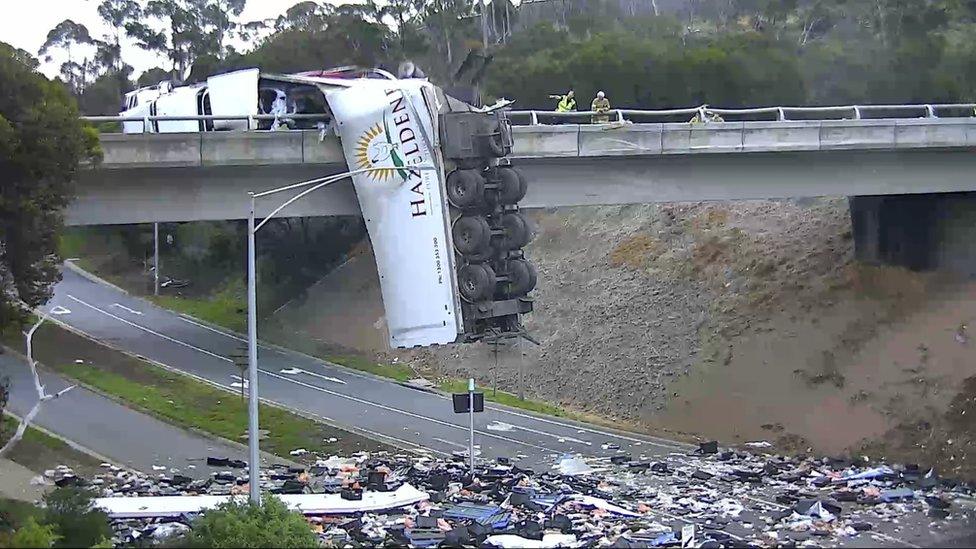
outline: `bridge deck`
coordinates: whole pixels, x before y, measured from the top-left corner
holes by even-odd
[[[535,207],[837,195],[874,195],[976,191],[976,158],[969,150],[976,145],[976,119],[903,119],[656,124],[516,126],[514,163],[524,171],[531,185],[523,206]],[[246,191],[258,191],[345,170],[338,139],[315,131],[180,133],[178,134],[106,134],[101,137],[105,160],[98,168],[83,173],[78,186],[78,197],[67,213],[68,224],[105,224],[228,219],[245,217],[248,206]],[[352,185],[345,182],[316,192],[282,212],[292,216],[360,214]]]

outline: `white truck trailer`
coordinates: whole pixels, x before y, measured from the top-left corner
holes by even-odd
[[[446,95],[442,90],[423,79],[396,79],[379,72],[356,78],[302,75],[267,75],[253,69],[209,77],[206,83],[176,88],[151,101],[151,114],[183,116],[190,112],[237,117],[273,113],[275,120],[265,122],[261,128],[308,127],[308,120],[289,118],[296,114],[322,114],[318,126],[338,134],[375,254],[391,348],[404,348],[524,336],[520,316],[532,311],[530,293],[536,285],[536,272],[522,250],[531,237],[530,225],[518,210],[518,203],[526,194],[526,181],[507,161],[513,143],[510,125],[503,111],[481,111]],[[151,132],[211,131],[253,128],[248,120],[162,121],[138,127]]]

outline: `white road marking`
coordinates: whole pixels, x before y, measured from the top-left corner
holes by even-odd
[[[142,315],[143,313],[139,311],[134,310],[118,303],[113,303],[112,306],[115,307],[119,308],[133,314],[138,315]]]
[[[175,339],[120,317],[77,298],[70,294],[66,296],[72,300],[112,318],[166,340],[191,349],[213,357],[229,363],[233,363],[232,359],[213,353],[209,351],[181,341]]]
[[[495,411],[566,428],[576,429],[604,436],[613,437],[634,442],[641,442],[671,449],[690,447],[669,441],[665,444],[658,443],[580,426],[576,426],[492,406],[485,406]],[[157,332],[108,312],[68,294],[69,298],[122,322],[167,340],[219,359],[233,364],[233,360]],[[591,445],[592,443],[572,437],[568,437],[516,425],[518,429],[558,439]],[[240,341],[247,341],[244,339],[195,321],[182,315],[177,315],[181,320],[210,331]],[[486,435],[550,452],[554,450],[495,435],[484,433]],[[332,382],[345,384],[345,382],[336,378],[315,373],[307,370],[302,370],[306,374]],[[367,401],[361,400],[364,404],[381,407],[385,406]],[[440,421],[425,416],[415,415],[419,418],[435,421]],[[447,400],[447,396],[431,393],[436,397]],[[390,408],[395,411],[410,414],[411,412]],[[269,375],[280,377],[273,373],[261,370]],[[280,378],[295,383],[301,383],[291,379]],[[445,422],[444,425],[450,425],[457,428],[463,428]],[[334,393],[345,398],[355,398],[342,395]],[[323,390],[313,385],[308,386]],[[275,349],[280,354],[287,355]]]
[[[584,426],[564,423],[557,421],[494,406],[486,405],[486,408],[499,412],[571,429],[575,429],[579,432],[582,431],[609,437],[617,438],[635,443],[648,444],[664,448],[675,449],[682,449],[695,448],[691,445],[685,444],[661,438],[651,436],[641,439],[612,432],[602,431]]]
[[[459,430],[467,431],[468,427],[454,424],[434,418],[407,411],[329,390],[318,386],[309,384],[265,370],[259,368],[259,372],[271,377],[321,392],[366,405],[382,409]],[[558,453],[556,450],[482,431],[474,431],[481,435],[518,445],[525,446],[551,453]]]
[[[344,385],[347,383],[340,379],[328,376],[321,375],[307,370],[298,369],[303,373],[310,376],[318,378],[335,383]]]
[[[562,436],[517,425],[512,425],[513,429],[525,431],[540,435],[547,436],[558,439],[559,442],[570,442],[582,444],[589,446],[591,446],[592,442],[582,440],[577,438],[566,436]]]
[[[247,340],[238,336],[212,327],[196,321],[182,314],[178,314],[178,318],[183,321],[192,324],[196,326],[224,336],[238,341],[247,343]]]
[[[454,442],[445,439],[434,437],[436,438],[432,438],[432,440],[446,444],[452,446],[464,449],[467,449],[467,445],[465,445]]]
[[[647,435],[647,439],[640,439],[620,434],[589,428],[579,425],[568,424],[553,420],[490,405],[486,404],[486,410],[491,410],[502,414],[506,414],[574,430],[578,433],[587,432],[606,437],[622,439],[638,444],[647,444],[673,450],[684,450],[694,448],[694,446]],[[428,393],[438,398],[449,400],[451,396],[435,393]],[[558,438],[571,438],[540,431],[539,433]]]

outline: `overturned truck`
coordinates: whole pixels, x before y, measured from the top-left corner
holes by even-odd
[[[264,127],[276,131],[309,123],[295,114],[322,114],[318,127],[338,134],[374,251],[391,347],[402,348],[525,336],[520,316],[532,311],[531,291],[536,287],[536,271],[523,252],[531,237],[531,228],[517,206],[526,193],[527,183],[507,158],[512,152],[512,128],[503,110],[477,109],[450,96],[424,79],[398,79],[379,71],[353,74],[324,72],[293,75],[264,75],[253,69],[208,78],[208,82],[170,90],[124,114],[130,116],[185,114],[238,116],[275,115]],[[125,126],[125,131],[216,131],[246,128],[239,122],[189,120]]]

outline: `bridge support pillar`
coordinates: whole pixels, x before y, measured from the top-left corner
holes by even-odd
[[[915,270],[946,270],[970,276],[976,275],[976,193],[928,194],[873,196],[854,196],[849,198],[856,258],[864,263],[900,266]]]

